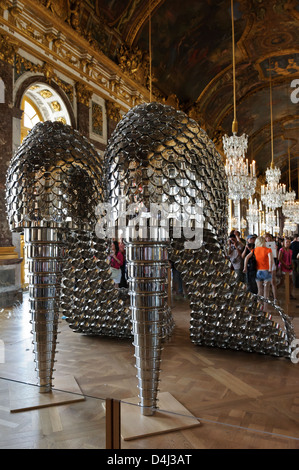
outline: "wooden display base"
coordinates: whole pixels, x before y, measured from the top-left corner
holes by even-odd
[[[159,409],[151,416],[145,416],[141,414],[141,409],[138,405],[139,401],[138,397],[131,398],[124,400],[129,403],[121,402],[121,436],[123,440],[131,440],[158,434],[190,428],[200,425],[200,423],[195,417],[168,392],[164,392],[158,395],[158,403]]]
[[[64,377],[60,377],[54,378],[52,392],[40,393],[38,386],[22,383],[12,382],[10,385],[10,412],[13,413],[27,411],[47,407],[72,403],[86,400],[75,378],[70,376],[66,376]]]

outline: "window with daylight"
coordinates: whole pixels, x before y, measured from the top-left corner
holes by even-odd
[[[34,126],[34,125],[43,120],[42,116],[37,107],[26,95],[23,99],[21,108],[23,111],[22,119],[21,134],[21,141],[25,138],[28,133]]]

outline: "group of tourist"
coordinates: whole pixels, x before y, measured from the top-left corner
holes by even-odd
[[[299,287],[298,283],[299,279],[299,235],[297,234],[292,237],[277,237],[273,238],[271,234],[267,233],[263,236],[252,235],[248,235],[246,240],[240,237],[240,231],[234,230],[229,234],[227,249],[227,256],[230,260],[231,264],[231,268],[236,274],[239,281],[247,284],[247,291],[258,294],[268,299],[270,295],[270,286],[272,287],[273,301],[277,304],[277,290],[285,281],[287,275],[288,277],[289,293],[290,299],[295,298],[293,294],[293,289]]]
[[[299,235],[297,234],[292,237],[277,237],[273,238],[271,234],[267,233],[263,236],[257,236],[256,234],[248,235],[246,240],[241,237],[239,231],[233,230],[230,234],[228,240],[226,254],[231,264],[231,268],[236,274],[238,281],[246,283],[248,292],[260,295],[268,299],[270,296],[270,287],[272,287],[273,301],[277,304],[277,292],[279,288],[285,281],[285,277],[288,276],[289,293],[290,299],[294,298],[294,288],[299,287]],[[126,268],[125,246],[121,239],[119,242],[114,240],[111,244],[111,250],[109,258],[112,277],[116,287],[128,287]],[[172,270],[174,289],[178,295],[183,295],[183,282],[180,274],[172,264]]]

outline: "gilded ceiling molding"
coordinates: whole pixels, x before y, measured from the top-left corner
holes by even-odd
[[[72,102],[73,96],[73,87],[71,84],[67,84],[60,79],[54,70],[53,66],[45,61],[42,65],[38,64],[35,64],[27,59],[23,57],[17,52],[15,55],[15,63],[16,71],[19,75],[23,70],[34,73],[38,73],[44,76],[49,85],[53,80],[68,96]],[[0,45],[1,48],[1,42]]]
[[[0,25],[3,29],[3,34],[8,34],[18,38],[19,47],[34,57],[49,64],[74,82],[88,81],[88,84],[93,91],[104,99],[109,99],[108,96],[112,96],[116,101],[120,101],[120,106],[127,110],[131,107],[138,95],[141,102],[147,101],[149,97],[148,89],[126,73],[113,61],[106,56],[97,48],[75,30],[69,22],[63,22],[57,15],[60,2],[48,2],[40,0],[29,0],[23,1],[16,0],[7,2],[9,6],[0,16]],[[120,85],[114,89],[112,84],[116,76]],[[11,11],[18,6],[17,15],[12,16]]]

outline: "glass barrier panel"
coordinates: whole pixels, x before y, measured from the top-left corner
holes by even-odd
[[[47,393],[35,393],[39,387],[33,350],[33,335],[26,291],[22,302],[0,310],[1,353],[0,358],[0,448],[47,448],[55,449],[106,448],[106,399],[120,400],[121,433],[120,448],[127,451],[156,449],[167,453],[174,449],[188,449],[193,452],[197,449],[298,448],[299,439],[298,412],[299,403],[298,380],[298,361],[265,355],[194,345],[189,336],[190,310],[188,302],[184,299],[173,302],[172,308],[175,324],[172,336],[163,346],[158,399],[158,409],[153,416],[143,416],[139,403],[133,341],[116,337],[92,336],[73,332],[64,318],[59,318],[57,341],[53,378],[53,393],[59,402],[52,406],[48,404],[39,408],[37,401],[46,400]],[[299,334],[299,317],[295,305],[291,314],[297,338]]]

